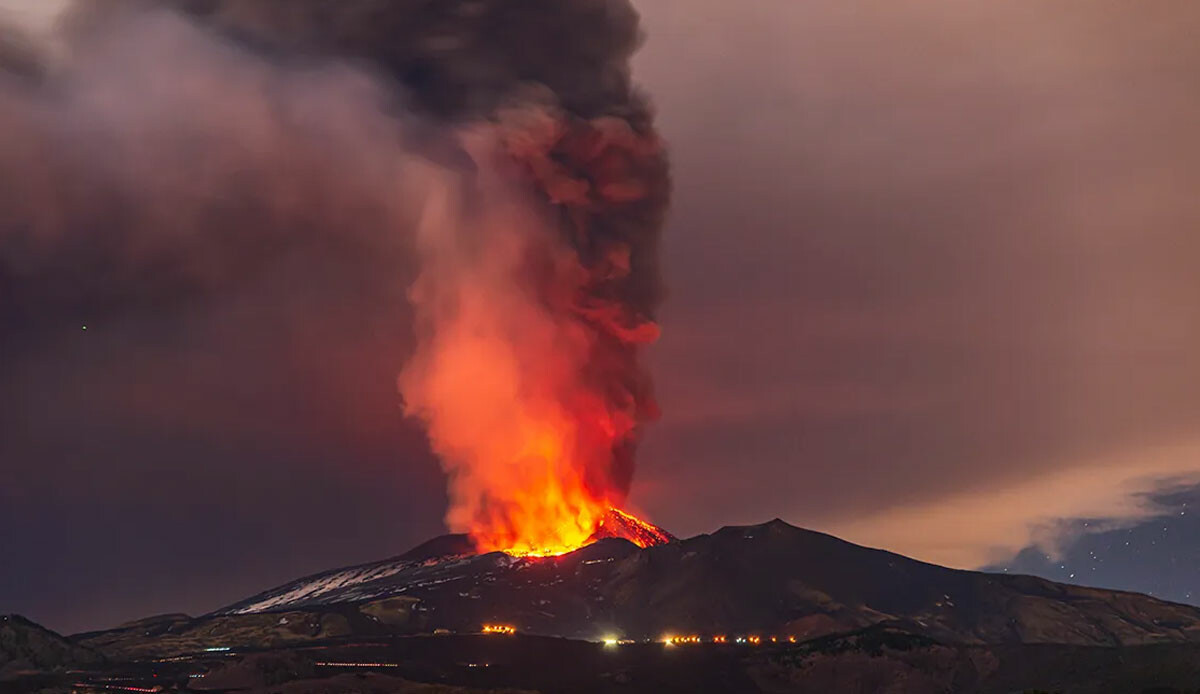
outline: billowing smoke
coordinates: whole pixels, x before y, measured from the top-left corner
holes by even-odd
[[[410,411],[427,421],[432,443],[451,473],[451,527],[470,530],[483,548],[545,554],[581,546],[596,530],[610,509],[624,503],[633,470],[633,454],[641,424],[656,413],[647,376],[638,362],[639,350],[658,336],[650,315],[657,297],[654,251],[664,190],[661,147],[651,133],[636,132],[628,122],[610,116],[582,122],[548,104],[521,104],[499,113],[498,121],[467,137],[476,160],[489,163],[478,172],[475,214],[454,213],[471,206],[451,200],[427,219],[418,239],[424,268],[412,295],[419,316],[420,347],[399,381]]]
[[[628,62],[640,39],[636,14],[626,0],[91,0],[76,7],[65,24],[65,50],[57,63],[39,67],[14,51],[0,91],[0,125],[17,145],[0,154],[0,198],[0,283],[13,299],[5,313],[51,301],[116,312],[232,291],[298,257],[365,266],[393,265],[396,285],[409,287],[417,341],[399,380],[406,411],[422,420],[450,478],[450,527],[472,533],[482,548],[545,554],[580,545],[627,495],[640,426],[657,415],[648,378],[638,359],[641,349],[655,338],[654,314],[661,297],[656,248],[669,193],[666,160],[645,101],[632,87]]]

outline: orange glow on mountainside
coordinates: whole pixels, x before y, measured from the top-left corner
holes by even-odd
[[[566,554],[586,546],[598,540],[609,537],[625,539],[639,547],[644,548],[669,542],[675,539],[663,530],[626,512],[613,508],[605,508],[602,512],[597,523],[586,534],[582,531],[587,527],[577,522],[569,521],[562,525],[551,528],[550,532],[540,532],[535,534],[549,539],[539,543],[518,542],[507,546],[492,546],[485,551],[502,551],[513,556],[530,557],[548,557]],[[485,549],[476,539],[480,549]],[[539,529],[544,526],[534,526]]]

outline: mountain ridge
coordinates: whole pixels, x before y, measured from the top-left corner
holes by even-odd
[[[50,670],[84,664],[96,664],[104,660],[100,654],[69,639],[20,615],[0,615],[0,679],[28,670]]]
[[[892,626],[948,644],[1055,644],[1109,646],[1200,642],[1200,609],[1133,593],[1059,584],[1037,577],[949,569],[879,549],[862,547],[827,534],[801,529],[777,519],[760,525],[726,526],[712,533],[643,548],[623,539],[603,539],[567,555],[539,558],[464,553],[462,536],[440,536],[394,558],[311,574],[241,600],[196,620],[175,619],[156,627],[88,635],[82,642],[103,651],[139,652],[189,648],[428,633],[440,630],[462,633],[478,632],[484,624],[504,624],[528,634],[598,641],[605,638],[660,640],[671,635],[752,636],[803,640],[880,625]]]
[[[589,636],[587,622],[604,621],[618,631],[644,639],[669,631],[788,631],[808,636],[892,620],[909,621],[944,640],[988,642],[995,640],[1115,644],[1200,639],[1200,610],[1129,592],[1062,585],[1037,577],[955,570],[879,549],[862,547],[831,535],[802,529],[777,519],[759,525],[725,526],[714,532],[641,549],[621,539],[605,539],[561,557],[526,559],[497,553],[474,555],[429,552],[438,543],[455,546],[445,535],[393,559],[319,573],[264,592],[219,610],[214,615],[246,614],[367,602],[403,595],[422,603],[434,623],[443,615],[447,628],[462,629],[486,617],[515,621],[533,633],[574,637]],[[1055,614],[1087,618],[1079,625],[1045,623]],[[469,610],[469,603],[482,601],[495,607]],[[440,587],[448,583],[464,589],[452,594]],[[1002,616],[1013,621],[1010,629],[994,622]],[[636,615],[638,605],[659,619]]]

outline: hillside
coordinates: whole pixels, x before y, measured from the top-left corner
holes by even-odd
[[[0,680],[27,671],[41,671],[96,664],[103,660],[99,654],[92,650],[81,646],[29,620],[17,615],[0,616]]]

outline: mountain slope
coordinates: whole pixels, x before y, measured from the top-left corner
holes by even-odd
[[[953,570],[853,544],[776,520],[759,526],[727,527],[712,534],[642,549],[622,540],[605,539],[566,556],[541,559],[513,558],[503,554],[466,555],[462,538],[442,537],[399,558],[315,575],[236,603],[214,614],[236,615],[376,602],[403,596],[408,628],[474,630],[486,622],[506,622],[533,633],[595,639],[610,633],[633,638],[658,638],[665,634],[772,634],[808,637],[890,622],[946,641],[968,643],[1055,643],[1089,645],[1122,645],[1200,640],[1200,610],[1135,594],[1062,585],[1037,578]]]
[[[31,621],[17,615],[0,616],[0,678],[23,671],[49,670],[64,667],[98,663],[102,660],[101,656],[92,650],[82,647]]]

